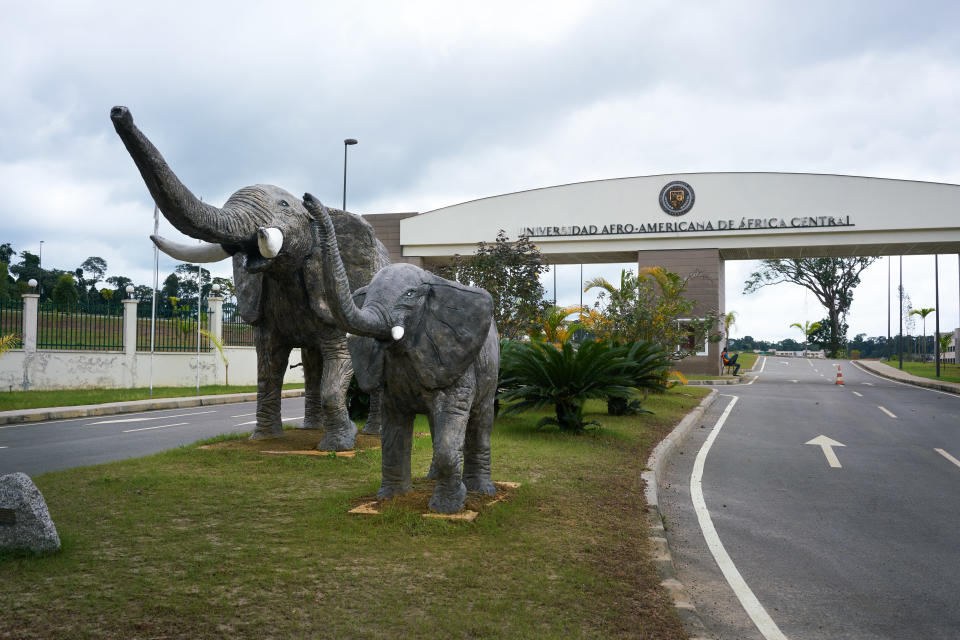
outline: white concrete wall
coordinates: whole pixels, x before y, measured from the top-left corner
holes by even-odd
[[[43,350],[30,353],[18,348],[0,356],[0,390],[45,390],[91,388],[123,388],[146,387],[150,386],[151,360],[149,352],[138,352],[132,356],[119,352]],[[197,353],[157,353],[153,357],[153,386],[194,386],[197,380]],[[257,381],[255,348],[251,347],[226,347],[224,351],[229,365],[229,381],[231,385],[255,385]],[[218,351],[200,353],[200,385],[226,384],[226,369]],[[302,367],[287,370],[284,382],[289,383],[303,383]],[[300,349],[294,349],[290,357],[290,364],[300,363]]]

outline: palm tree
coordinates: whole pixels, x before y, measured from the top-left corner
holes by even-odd
[[[803,332],[804,336],[804,357],[807,357],[807,342],[810,336],[820,329],[822,323],[816,322],[811,323],[808,321],[804,321],[803,325],[796,323],[791,323],[790,327],[795,327]]]
[[[566,318],[577,313],[583,314],[583,308],[578,305],[565,307],[553,306],[547,308],[538,319],[530,332],[530,337],[536,339],[551,343],[557,346],[561,345],[569,339],[577,327],[572,325]]]
[[[916,315],[921,317],[923,322],[923,333],[921,345],[923,357],[923,361],[926,362],[926,344],[925,321],[926,317],[931,313],[935,311],[935,308],[922,308],[918,309],[910,310],[910,315]]]
[[[730,311],[724,315],[722,319],[724,326],[724,338],[729,341],[729,335],[731,330],[735,325],[737,317],[737,311]]]
[[[20,338],[18,334],[14,333],[0,336],[0,356],[15,347]]]

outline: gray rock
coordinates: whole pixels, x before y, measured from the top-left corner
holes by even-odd
[[[41,493],[26,474],[18,472],[0,477],[0,549],[28,549],[36,553],[53,552],[60,549],[60,539]]]

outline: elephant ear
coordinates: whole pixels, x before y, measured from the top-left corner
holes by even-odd
[[[361,389],[367,393],[371,393],[380,386],[383,378],[384,361],[383,344],[376,339],[356,336],[351,336],[348,340],[348,346],[356,378]]]
[[[336,234],[338,247],[351,289],[355,290],[369,284],[374,275],[384,266],[390,263],[386,248],[375,236],[372,226],[360,216],[339,210],[330,208],[328,209]]]
[[[233,257],[233,267],[234,281],[239,312],[244,321],[252,325],[256,325],[261,315],[262,273],[249,273],[245,267],[246,255],[237,252]]]
[[[413,331],[409,353],[419,380],[426,388],[435,389],[449,386],[461,376],[473,362],[487,338],[493,318],[493,301],[489,293],[482,289],[467,286],[437,277],[431,285],[424,307],[419,326]]]

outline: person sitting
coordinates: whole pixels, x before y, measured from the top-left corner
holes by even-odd
[[[734,375],[738,375],[739,371],[741,365],[737,361],[739,354],[734,354],[731,358],[729,355],[728,350],[725,346],[721,354],[722,362],[725,367],[730,366],[734,366]]]

